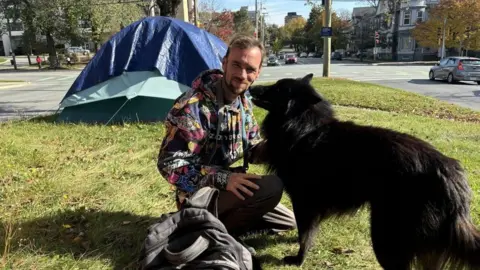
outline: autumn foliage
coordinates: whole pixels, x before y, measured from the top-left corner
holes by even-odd
[[[208,25],[205,25],[206,30],[215,35],[221,39],[226,42],[230,39],[234,32],[234,13],[230,11],[225,10],[221,12],[215,12],[212,14],[212,18]]]
[[[417,25],[413,32],[413,36],[420,45],[424,47],[429,47],[433,48],[441,46],[444,23],[446,22],[445,27],[445,46],[448,48],[455,48],[469,50],[476,50],[480,49],[480,0],[442,0],[440,3],[429,10],[429,16],[428,20]]]

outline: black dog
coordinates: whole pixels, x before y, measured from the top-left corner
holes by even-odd
[[[284,257],[285,263],[299,265],[303,263],[321,221],[329,217],[352,213],[364,205],[370,205],[371,215],[371,237],[374,251],[379,264],[385,269],[410,269],[414,264],[425,269],[441,269],[447,265],[459,270],[463,267],[480,270],[480,234],[471,221],[469,210],[471,191],[461,166],[458,161],[444,155],[426,142],[409,135],[382,128],[364,126],[337,120],[331,106],[310,84],[313,73],[301,79],[283,79],[270,86],[255,86],[250,91],[254,104],[268,111],[261,128],[265,139],[263,155],[270,171],[275,173],[284,181],[285,189],[291,198],[298,228],[300,247],[297,255]]]

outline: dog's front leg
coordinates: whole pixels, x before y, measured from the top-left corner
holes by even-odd
[[[292,200],[293,208],[296,220],[300,247],[297,256],[287,256],[283,259],[285,264],[301,266],[302,265],[315,237],[318,230],[319,225],[319,221],[317,213],[312,213],[308,206],[295,204],[295,200]]]

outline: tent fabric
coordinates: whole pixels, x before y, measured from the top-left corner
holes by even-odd
[[[113,78],[107,81],[103,82],[83,91],[75,93],[64,99],[60,105],[60,108],[90,103],[114,98],[123,97],[130,99],[139,96],[165,99],[170,100],[174,100],[183,93],[189,90],[191,88],[168,79],[155,70],[156,71],[148,71],[126,72],[119,76]]]
[[[101,124],[122,124],[126,122],[141,122],[145,123],[162,121],[164,120],[173,104],[172,100],[139,96],[131,99],[130,100],[123,96],[79,105],[66,107],[62,111],[56,119],[56,123],[78,123]]]
[[[203,71],[214,68],[220,68],[222,58],[226,54],[227,46],[221,39],[189,23],[174,18],[157,16],[144,18],[126,27],[112,37],[110,41],[104,44],[74,82],[66,94],[62,101],[75,94],[107,81],[126,72],[137,71],[152,71],[157,70],[162,76],[186,86],[191,86],[192,81]]]

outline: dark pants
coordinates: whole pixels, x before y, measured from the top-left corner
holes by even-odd
[[[250,231],[254,231],[269,230],[275,232],[288,231],[296,228],[295,218],[293,212],[279,203],[283,193],[283,184],[279,177],[268,175],[255,182],[260,188],[259,190],[252,190],[254,194],[252,197],[244,195],[246,199],[243,201],[237,198],[232,192],[226,191],[221,191],[218,200],[218,209],[219,219],[223,222],[230,234],[238,236]]]

